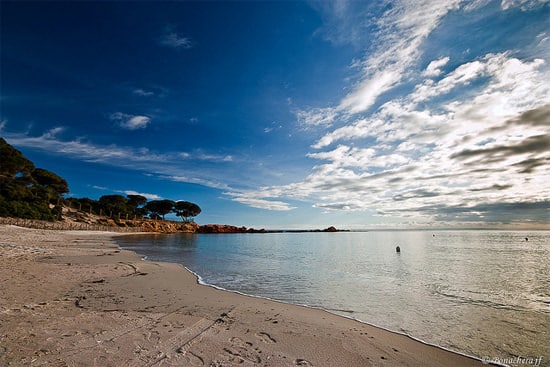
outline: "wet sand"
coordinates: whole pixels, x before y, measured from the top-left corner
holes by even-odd
[[[241,295],[198,284],[195,276],[177,264],[146,262],[133,252],[118,249],[111,237],[119,234],[101,232],[36,230],[0,224],[0,366],[276,366],[328,366],[332,367],[405,366],[483,366],[483,362],[415,341],[411,338],[319,310]]]

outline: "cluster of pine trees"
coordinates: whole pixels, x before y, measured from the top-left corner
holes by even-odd
[[[148,217],[154,219],[164,219],[167,214],[174,213],[184,221],[191,222],[196,215],[200,214],[201,208],[196,204],[185,201],[157,200],[147,201],[146,197],[139,195],[105,195],[96,200],[85,198],[70,198],[65,201],[73,208],[76,208],[82,211],[122,219],[133,219],[139,217]]]
[[[46,169],[38,168],[19,151],[6,142],[3,138],[0,138],[0,217],[12,217],[30,219],[48,220],[52,221],[60,218],[63,204],[94,214],[122,218],[148,217],[157,219],[170,213],[174,213],[185,221],[190,221],[201,212],[201,208],[196,204],[185,201],[157,200],[149,201],[142,195],[106,195],[97,200],[86,198],[66,198],[62,196],[70,191],[65,179]]]
[[[41,168],[36,168],[32,162],[24,157],[22,153],[11,146],[4,139],[0,137],[0,216],[48,220],[53,220],[61,214],[61,209],[57,204],[64,194],[69,192],[68,184],[64,179],[52,172]]]

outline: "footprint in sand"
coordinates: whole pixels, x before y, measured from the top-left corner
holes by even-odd
[[[231,337],[229,340],[233,346],[236,346],[244,348],[251,347],[253,346],[253,343],[249,342],[245,342],[245,341],[238,337]]]
[[[48,365],[52,367],[66,367],[70,365],[66,362],[60,359],[58,359],[54,361],[49,363]]]
[[[231,349],[227,348],[223,348],[224,352],[230,356],[230,361],[239,363],[243,363],[246,361],[251,362],[255,364],[261,363],[261,358],[252,351],[241,347],[236,348]]]
[[[253,343],[245,341],[237,337],[233,337],[229,339],[231,344],[231,348],[223,348],[224,352],[229,355],[230,361],[239,363],[250,362],[255,365],[261,363],[261,359],[257,352],[257,349],[253,349]]]
[[[314,365],[310,362],[304,359],[299,359],[301,358],[294,360],[294,364],[297,366],[312,366]]]
[[[185,351],[185,355],[184,359],[188,362],[189,362],[191,366],[203,366],[204,364],[204,359],[199,356],[191,352],[187,351],[186,353]],[[180,353],[181,353],[179,349],[177,352]]]
[[[270,344],[276,343],[276,340],[269,335],[268,333],[264,332],[260,332],[255,334],[261,341],[265,343]]]

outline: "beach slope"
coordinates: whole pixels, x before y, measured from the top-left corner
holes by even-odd
[[[482,366],[480,361],[423,344],[410,338],[323,311],[240,295],[197,284],[195,276],[177,264],[146,262],[133,252],[118,249],[112,239],[113,233],[99,232],[35,230],[0,224],[0,362],[0,366],[328,366],[332,367],[371,366]]]

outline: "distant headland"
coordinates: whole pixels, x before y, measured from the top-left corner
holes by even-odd
[[[63,207],[61,216],[59,220],[51,221],[32,219],[5,217],[0,217],[0,224],[8,224],[31,228],[43,229],[66,230],[88,230],[122,232],[172,233],[189,233],[212,234],[247,233],[283,233],[334,232],[346,232],[349,230],[341,230],[332,226],[325,229],[301,230],[276,230],[248,228],[244,226],[237,226],[225,224],[207,224],[203,225],[193,222],[185,222],[157,219],[144,218],[134,219],[125,219],[113,218],[91,214],[67,207]]]

